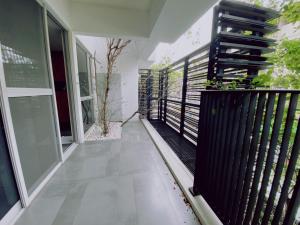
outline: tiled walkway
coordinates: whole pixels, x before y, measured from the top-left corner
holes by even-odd
[[[15,225],[182,225],[195,225],[199,224],[192,211],[184,202],[181,192],[174,182],[173,178],[146,131],[140,122],[133,122],[127,124],[123,129],[121,140],[88,143],[81,145],[56,173],[41,193],[25,211]]]

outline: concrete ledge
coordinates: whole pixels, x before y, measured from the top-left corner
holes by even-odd
[[[200,221],[204,225],[222,225],[222,223],[207,203],[202,196],[194,196],[190,193],[189,188],[193,187],[193,176],[169,146],[150,123],[145,119],[141,119],[142,123],[152,139],[170,170],[175,179],[180,187],[183,193],[191,205],[193,210]]]

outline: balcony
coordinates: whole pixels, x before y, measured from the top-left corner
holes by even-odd
[[[271,64],[264,53],[273,53],[277,41],[269,36],[279,28],[273,22],[281,16],[275,10],[232,0],[213,1],[209,0],[59,0],[3,0],[0,5],[0,225],[183,225],[187,224],[224,225],[294,225],[300,221],[300,90],[256,88],[252,81],[259,76],[259,72],[269,68]],[[113,69],[109,98],[110,121],[117,123],[131,119],[123,128],[121,139],[89,141],[89,135],[98,124],[99,112],[102,108],[100,90],[104,90],[107,73],[107,37],[120,37],[129,43],[119,57]],[[159,43],[173,43],[176,39],[189,38],[182,34],[211,6],[212,31],[208,41],[186,41],[187,46],[198,45],[190,49],[185,45],[174,47],[172,51],[178,53],[174,62],[156,70],[150,68],[154,48],[159,47]],[[207,24],[201,32],[208,34]],[[287,78],[293,81],[295,73]]]
[[[74,153],[56,173],[43,190],[17,221],[15,225],[79,225],[83,224],[142,225],[164,224],[169,225],[188,224],[193,225],[200,224],[190,207],[185,201],[180,190],[143,125],[139,122],[132,122],[124,127],[121,140],[88,143],[78,146]]]

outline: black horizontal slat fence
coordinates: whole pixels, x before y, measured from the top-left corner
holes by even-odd
[[[266,90],[235,90],[231,91],[202,91],[199,122],[196,164],[193,192],[202,195],[223,223],[235,225],[246,224],[294,224],[300,200],[299,179],[300,160],[299,156],[300,148],[300,125],[299,120],[300,110],[300,91]]]
[[[205,89],[207,81],[207,73],[209,50],[210,43],[199,49],[169,66],[165,69],[160,71],[161,89],[159,98],[161,102],[158,114],[162,115],[159,119],[165,122],[182,136],[195,145],[197,144],[198,130],[198,118],[200,106],[200,98],[201,90]]]
[[[299,91],[271,90],[250,90],[253,86],[252,79],[257,76],[259,71],[270,65],[263,53],[272,52],[275,41],[268,38],[266,34],[276,31],[277,27],[270,24],[270,20],[278,17],[279,13],[273,10],[236,1],[222,0],[214,8],[213,24],[211,42],[163,69],[157,72],[152,70],[140,70],[140,111],[152,124],[194,176],[193,192],[197,195],[202,195],[224,224],[236,225],[251,224],[295,224],[295,217],[299,207],[300,195],[299,173],[300,163],[299,157],[300,139],[299,115],[300,115]]]

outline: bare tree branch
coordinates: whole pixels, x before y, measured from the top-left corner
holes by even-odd
[[[119,57],[125,47],[131,42],[130,40],[124,41],[120,38],[117,39],[113,38],[108,38],[107,41],[107,56],[106,54],[107,62],[107,69],[106,73],[105,86],[103,104],[101,108],[100,117],[100,124],[102,124],[102,129],[103,135],[107,135],[109,131],[108,120],[108,95],[110,88],[110,79],[113,72],[113,69],[118,57]]]

